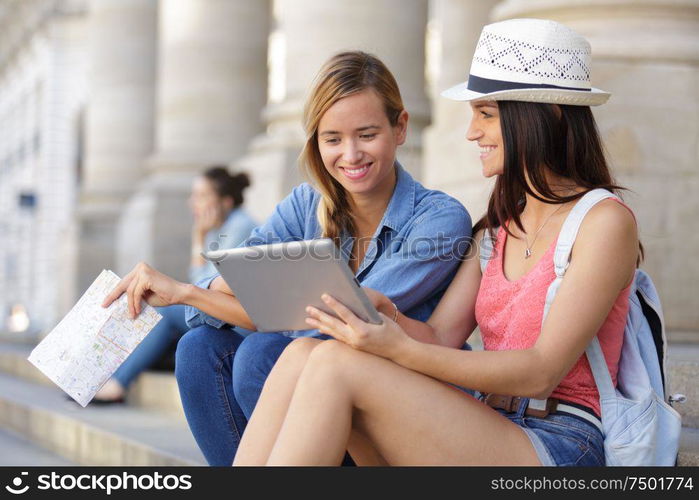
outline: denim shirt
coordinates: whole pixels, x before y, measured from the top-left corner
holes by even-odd
[[[442,192],[427,189],[413,179],[397,162],[397,182],[385,213],[368,245],[364,258],[357,270],[356,277],[362,286],[376,289],[392,300],[405,315],[426,322],[453,278],[470,242],[472,226],[469,214],[460,202]],[[305,183],[298,186],[276,207],[274,212],[262,226],[255,228],[250,236],[242,245],[247,246],[321,238],[322,231],[316,216],[316,210],[321,196],[311,185]],[[219,328],[227,323],[187,305],[186,318],[190,328],[206,324]],[[342,253],[347,260],[355,241],[345,232],[340,241]],[[280,332],[293,337],[318,335],[317,329],[292,332]],[[218,274],[196,283],[206,289]]]
[[[204,246],[204,251],[233,248],[242,244],[256,226],[255,221],[250,217],[242,206],[233,209],[219,228],[208,231],[205,237]],[[206,263],[200,266],[192,266],[189,271],[190,283],[197,283],[217,272],[213,263],[207,261]]]

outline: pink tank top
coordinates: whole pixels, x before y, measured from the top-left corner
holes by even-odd
[[[480,329],[485,350],[518,350],[532,347],[539,336],[547,291],[555,276],[553,261],[555,241],[532,269],[516,281],[507,281],[503,271],[503,250],[508,234],[500,227],[492,259],[488,262],[482,278],[475,308],[476,319]],[[623,334],[629,307],[630,285],[621,291],[604,323],[598,333],[599,341],[613,381],[616,385],[619,358],[623,341]],[[600,415],[599,394],[587,359],[584,352],[550,396],[592,408],[596,414]]]

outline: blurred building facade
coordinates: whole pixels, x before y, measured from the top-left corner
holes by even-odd
[[[103,267],[123,273],[141,260],[184,280],[189,256],[190,221],[186,201],[192,178],[205,166],[221,162],[250,173],[254,183],[245,196],[249,211],[261,221],[302,177],[295,162],[304,140],[300,121],[303,101],[314,74],[328,55],[343,49],[363,49],[379,55],[395,73],[412,120],[408,143],[399,152],[399,160],[428,187],[439,188],[459,198],[476,219],[483,213],[491,184],[481,178],[477,148],[464,139],[470,114],[468,106],[440,99],[438,91],[465,79],[481,26],[489,22],[522,16],[560,20],[588,37],[593,49],[592,84],[612,92],[610,103],[594,110],[617,180],[632,190],[626,197],[638,217],[646,253],[645,267],[659,286],[668,327],[679,334],[699,339],[699,314],[694,293],[699,275],[699,265],[691,258],[699,252],[699,200],[699,82],[699,0],[0,0],[0,320],[4,323],[13,304],[27,308],[32,327],[46,332],[57,322]]]

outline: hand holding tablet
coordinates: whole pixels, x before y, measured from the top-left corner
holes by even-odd
[[[239,248],[209,252],[203,255],[217,267],[222,277],[232,290],[259,331],[307,330],[310,326],[305,322],[307,306],[311,305],[329,314],[336,315],[320,297],[326,293],[343,304],[364,321],[376,324],[381,324],[381,317],[342,257],[339,251],[330,239],[318,239]]]

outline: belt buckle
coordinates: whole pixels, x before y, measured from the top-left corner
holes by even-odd
[[[530,399],[526,410],[525,415],[543,418],[549,414],[555,412],[558,402],[555,398],[549,398],[544,400],[538,399]]]
[[[519,399],[514,397],[490,393],[485,396],[484,401],[487,405],[493,408],[500,409],[505,411],[509,413],[512,413],[517,410],[512,408],[519,402]]]

